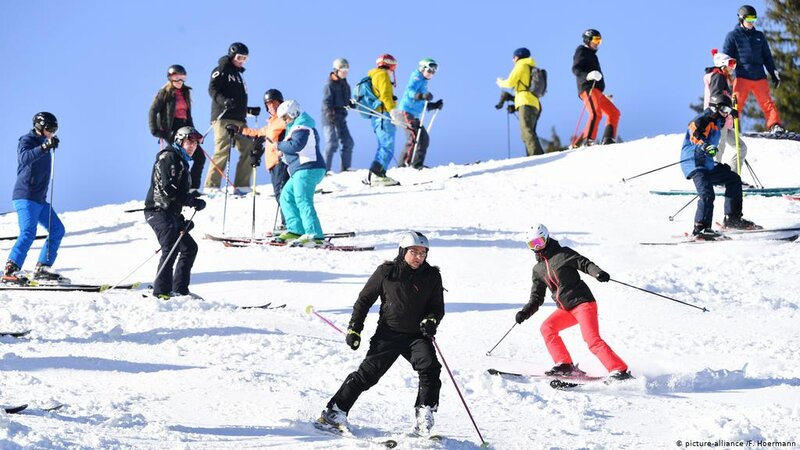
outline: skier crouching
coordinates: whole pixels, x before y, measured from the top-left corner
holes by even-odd
[[[592,276],[602,283],[610,280],[610,276],[587,258],[568,247],[562,247],[557,240],[550,238],[547,228],[541,224],[532,229],[532,233],[527,242],[530,249],[535,252],[537,263],[533,266],[530,300],[515,316],[516,323],[520,324],[532,316],[544,302],[546,290],[549,287],[558,308],[542,323],[540,329],[548,351],[555,363],[554,367],[544,374],[554,376],[575,376],[586,375],[574,363],[563,341],[559,335],[560,331],[578,324],[583,338],[590,350],[601,362],[609,372],[608,380],[620,381],[632,378],[627,365],[600,336],[596,301],[586,283],[580,279],[579,270]]]
[[[410,231],[403,235],[399,243],[399,255],[392,261],[388,261],[380,265],[366,283],[355,304],[346,336],[346,343],[354,350],[359,349],[364,321],[370,308],[380,296],[381,300],[377,331],[371,339],[367,355],[356,371],[348,375],[340,388],[330,400],[318,421],[319,425],[344,432],[348,431],[347,415],[360,394],[376,384],[400,355],[404,357],[419,374],[419,386],[415,403],[416,417],[415,434],[429,435],[434,422],[433,415],[438,407],[441,384],[440,375],[441,367],[431,340],[444,315],[442,279],[438,268],[427,263],[429,244],[427,238],[419,232]]]

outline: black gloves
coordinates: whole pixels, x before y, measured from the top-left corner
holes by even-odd
[[[348,100],[348,107],[353,108],[357,108],[358,105],[357,104],[356,100],[351,98],[351,99]]]
[[[179,218],[181,225],[179,231],[179,232],[183,233],[187,233],[191,231],[194,227],[194,221],[190,221],[186,220],[182,215]]]
[[[347,345],[353,350],[357,350],[360,345],[360,340],[361,340],[359,332],[356,331],[352,328],[348,328],[345,340]]]
[[[428,103],[427,108],[429,110],[433,110],[442,109],[443,105],[443,101],[444,100],[440,99],[435,102],[432,102]]]
[[[415,99],[418,100],[424,100],[431,101],[433,97],[432,93],[428,92],[424,93],[419,92],[415,94]]]
[[[523,309],[517,312],[515,316],[515,320],[517,324],[520,324],[531,317],[538,309],[533,309],[529,310],[525,308],[523,308]]]
[[[194,208],[197,211],[201,211],[207,206],[205,201],[194,196],[190,195],[184,203],[186,206]]]
[[[601,270],[598,274],[597,273],[596,279],[601,282],[608,282],[610,279],[610,275],[606,272]]]
[[[225,128],[228,134],[232,137],[234,134],[239,133],[240,129],[240,127],[234,124],[227,124]]]
[[[257,107],[259,106],[255,107],[247,107],[247,114],[254,116],[258,116],[259,115],[261,111],[261,107]]]
[[[264,144],[265,142],[265,137],[258,137],[254,139],[254,145],[250,153],[250,164],[252,167],[256,167],[260,166],[261,161],[261,157],[265,150]]]
[[[770,74],[772,82],[773,88],[777,89],[779,86],[781,81],[780,78],[779,72],[776,70]]]
[[[41,144],[41,148],[43,152],[47,152],[52,149],[56,149],[59,145],[59,141],[58,137],[54,136],[45,140],[45,142]]]
[[[229,111],[235,109],[236,105],[236,104],[235,100],[231,98],[227,98],[224,102],[224,107]]]
[[[436,319],[432,315],[423,319],[420,323],[420,330],[424,337],[433,337],[436,333],[438,324]]]
[[[507,110],[508,114],[513,114],[516,110],[515,106],[513,104],[509,104],[507,107]]]
[[[735,109],[733,109],[730,114],[734,119],[737,119],[739,116],[739,114],[737,110]]]

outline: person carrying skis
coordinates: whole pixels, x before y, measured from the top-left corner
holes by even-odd
[[[621,114],[608,97],[603,93],[605,89],[605,82],[596,53],[602,41],[602,37],[599,31],[594,29],[588,29],[582,33],[583,44],[577,47],[573,59],[572,72],[576,77],[579,96],[584,103],[584,107],[588,113],[587,122],[583,132],[576,142],[581,142],[585,145],[594,145],[602,116],[606,116],[606,124],[601,143],[603,145],[615,143],[617,138],[618,124]]]
[[[559,242],[550,236],[548,230],[542,223],[532,228],[527,241],[528,247],[535,253],[537,261],[532,270],[532,284],[529,301],[515,316],[516,323],[521,324],[539,310],[545,299],[546,289],[550,289],[557,308],[542,324],[540,330],[547,348],[556,366],[544,373],[550,376],[581,376],[586,374],[573,363],[572,358],[559,334],[563,330],[578,324],[583,338],[590,350],[609,372],[608,380],[620,381],[632,378],[627,365],[600,336],[599,331],[597,302],[586,283],[580,279],[579,271],[589,274],[601,282],[609,282],[610,275],[588,259],[569,247],[562,247]]]
[[[529,90],[531,83],[531,69],[537,66],[532,58],[529,49],[523,47],[515,50],[512,59],[515,65],[507,79],[497,78],[496,83],[499,88],[510,88],[515,91],[514,106],[519,113],[519,124],[523,142],[526,148],[527,156],[540,155],[544,153],[536,131],[537,123],[541,113],[541,107],[540,100]],[[510,107],[508,111],[513,112]]]
[[[711,96],[732,96],[732,91],[730,84],[733,72],[737,64],[736,60],[725,54],[713,49],[712,53],[714,66],[705,69],[704,82],[704,109],[708,108]],[[736,151],[737,145],[733,121],[738,116],[738,112],[734,109],[726,118],[724,126],[720,130],[720,138],[718,146],[718,150],[714,161],[721,162],[727,144]],[[744,141],[739,136],[738,153],[734,153],[730,160],[730,168],[740,168],[747,153],[747,147]]]
[[[378,142],[378,148],[364,183],[370,185],[392,186],[399,185],[397,181],[386,175],[389,166],[394,155],[396,126],[390,117],[391,112],[396,106],[396,98],[394,94],[394,88],[396,84],[395,75],[397,61],[391,54],[383,54],[376,59],[376,68],[371,69],[368,74],[371,80],[373,92],[381,103],[375,111],[382,117],[371,117],[371,123]]]
[[[766,128],[770,133],[777,134],[786,132],[783,128],[778,110],[770,94],[769,84],[764,70],[765,66],[776,90],[780,84],[780,75],[775,65],[768,41],[763,32],[755,29],[755,23],[757,19],[757,13],[755,8],[749,5],[744,5],[737,11],[738,23],[735,28],[726,35],[722,52],[737,60],[733,85],[733,91],[739,105],[745,105],[751,91],[755,96],[766,119]]]
[[[259,129],[245,127],[238,130],[243,135],[255,138],[264,138],[271,143],[277,143],[285,137],[286,123],[277,115],[277,109],[284,100],[282,93],[276,89],[268,89],[264,95],[264,104],[270,116],[265,126]],[[288,167],[279,157],[276,147],[262,144],[264,142],[256,142],[251,152],[251,165],[259,165],[261,156],[266,153],[266,167],[270,174],[275,198],[280,212],[280,197],[283,187],[289,179]],[[277,231],[285,231],[285,218],[280,213],[280,224]]]
[[[276,151],[287,166],[290,178],[281,191],[280,198],[281,209],[286,221],[286,231],[274,239],[278,242],[289,243],[293,246],[317,247],[330,245],[329,241],[325,241],[322,228],[314,206],[314,197],[315,189],[325,176],[325,162],[319,150],[319,135],[316,129],[314,120],[293,100],[288,100],[280,104],[275,114],[286,123],[286,135],[283,141],[269,145],[269,151]]]
[[[407,360],[419,376],[419,386],[415,403],[415,432],[422,435],[429,435],[434,423],[433,413],[438,409],[441,382],[440,377],[441,367],[431,340],[444,316],[443,286],[439,268],[428,264],[427,257],[430,246],[428,240],[421,232],[409,231],[402,234],[399,243],[399,252],[393,261],[386,261],[377,268],[361,291],[354,306],[345,340],[350,349],[357,350],[362,340],[360,335],[369,310],[377,299],[381,298],[377,329],[370,341],[366,356],[356,371],[349,374],[321,414],[318,423],[335,431],[347,432],[349,427],[347,416],[356,401],[363,392],[374,386],[400,356]]]
[[[326,169],[329,173],[332,168],[332,162],[333,156],[341,144],[341,172],[349,171],[352,161],[352,151],[354,142],[347,125],[346,117],[351,95],[351,90],[347,78],[349,71],[349,62],[344,58],[338,58],[333,61],[333,69],[328,78],[323,91],[322,111],[323,117],[323,130],[326,141]]]
[[[177,130],[172,144],[157,154],[152,172],[150,186],[146,196],[144,217],[155,233],[161,247],[160,270],[153,283],[153,296],[163,299],[183,295],[190,295],[189,288],[192,267],[199,247],[189,233],[193,226],[193,222],[187,221],[181,213],[184,206],[193,208],[197,211],[203,210],[206,205],[204,200],[197,198],[197,192],[190,193],[191,179],[189,164],[203,137],[194,127],[186,126]],[[173,265],[177,258],[177,263],[173,272]]]
[[[724,126],[726,119],[733,111],[731,97],[723,95],[710,96],[708,107],[690,122],[683,143],[681,154],[681,168],[686,178],[694,182],[698,195],[698,200],[692,235],[697,239],[712,240],[719,238],[721,234],[712,229],[714,194],[714,185],[725,185],[725,215],[723,227],[735,229],[754,229],[760,227],[742,217],[742,187],[741,178],[726,164],[720,164],[714,161],[720,139],[720,131]]]
[[[408,124],[405,128],[406,139],[402,166],[420,169],[424,168],[424,161],[429,143],[429,136],[426,129],[421,125],[420,118],[424,108],[430,111],[441,109],[443,105],[442,98],[432,103],[433,95],[427,89],[428,81],[432,79],[438,68],[436,61],[430,58],[425,58],[419,62],[418,68],[414,70],[410,76],[408,84],[400,101],[398,109],[393,111],[393,117],[397,122]]]
[[[149,111],[149,125],[151,134],[168,145],[174,140],[174,135],[177,130],[185,126],[194,126],[191,111],[191,87],[185,84],[187,76],[186,69],[181,65],[176,64],[169,67],[167,71],[167,83],[157,92]],[[192,157],[193,162],[191,170],[192,183],[191,188],[195,190],[199,189],[206,158],[202,147],[197,148]]]
[[[212,71],[208,91],[211,98],[211,117],[215,138],[215,152],[211,159],[214,165],[223,170],[229,161],[232,138],[240,155],[233,182],[237,190],[248,191],[252,172],[248,157],[253,146],[253,141],[240,136],[231,137],[226,126],[231,125],[241,128],[246,126],[247,104],[248,99],[247,88],[242,75],[245,70],[244,66],[249,56],[249,48],[241,42],[235,42],[229,46],[228,53],[219,59],[217,67]],[[220,189],[222,176],[218,170],[210,170],[205,181],[205,188]]]
[[[69,283],[68,279],[50,269],[56,260],[61,241],[65,234],[65,229],[56,212],[46,198],[52,175],[53,152],[59,145],[57,117],[49,112],[39,112],[33,118],[33,128],[29,133],[19,138],[17,177],[12,196],[12,202],[17,214],[20,231],[6,263],[2,278],[3,283],[27,284],[29,280],[18,274],[36,237],[37,224],[41,224],[48,232],[48,236],[41,250],[33,275],[33,280],[61,283]]]

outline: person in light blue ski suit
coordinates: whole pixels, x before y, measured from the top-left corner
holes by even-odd
[[[278,107],[277,114],[286,124],[285,139],[275,145],[280,156],[287,165],[290,178],[283,188],[280,197],[281,210],[285,218],[287,231],[276,238],[277,241],[286,242],[292,241],[290,245],[301,246],[325,246],[329,243],[323,240],[323,231],[314,206],[314,195],[316,186],[322,181],[326,172],[325,161],[320,152],[318,135],[313,118],[301,109],[300,105],[295,100],[287,100]]]
[[[404,128],[406,137],[402,166],[410,166],[422,170],[429,142],[429,137],[427,131],[422,125],[420,121],[423,110],[426,106],[429,111],[443,108],[443,100],[432,102],[433,96],[427,89],[428,82],[438,70],[438,64],[432,58],[425,58],[419,62],[419,67],[411,73],[408,84],[400,101],[398,109],[393,112],[395,120],[401,123],[407,123],[409,127]],[[419,143],[416,142],[419,136]]]
[[[61,241],[65,233],[65,229],[56,212],[46,198],[51,176],[53,154],[59,143],[59,138],[55,136],[58,129],[57,117],[48,112],[40,112],[33,117],[33,130],[19,138],[17,178],[12,195],[13,205],[17,213],[20,232],[6,264],[2,278],[2,282],[24,284],[28,282],[18,274],[36,237],[37,224],[41,224],[48,232],[48,236],[41,250],[33,277],[36,280],[66,282],[70,281],[50,269],[56,259]]]

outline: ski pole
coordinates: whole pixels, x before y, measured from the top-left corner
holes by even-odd
[[[225,195],[223,213],[222,230],[222,234],[225,235],[226,220],[227,214],[227,205],[229,193],[228,192],[228,187],[233,185],[235,192],[236,188],[235,184],[231,183],[230,182],[229,174],[235,142],[233,133],[230,133],[229,142],[229,154],[227,159],[226,170],[226,174]]]
[[[305,309],[306,314],[313,314],[316,316],[325,323],[340,333],[344,335],[345,333],[330,321],[315,311],[312,305],[308,305]]]
[[[48,219],[48,225],[47,229],[48,233],[48,237],[46,241],[47,249],[46,256],[48,264],[50,260],[51,241],[49,235],[51,230],[53,209],[54,193],[55,164],[55,148],[52,149],[51,164],[50,194],[49,210]]]
[[[177,248],[177,247],[183,238],[188,232],[187,230],[192,222],[193,218],[198,210],[195,210],[192,215],[186,223],[185,227],[186,229],[182,230],[178,238],[169,253],[166,257],[164,262],[159,269],[154,279],[158,279],[158,278],[167,265],[171,257]]]
[[[508,114],[506,115],[507,119],[507,159],[510,159],[510,115]]]
[[[735,137],[737,161],[737,174],[741,177],[741,154],[740,149],[739,128],[739,124],[738,117],[734,117],[733,120]],[[734,110],[738,110],[737,97],[734,93],[733,98],[733,104]]]
[[[412,128],[407,124],[402,122],[396,121],[390,117],[375,110],[365,105],[356,102],[356,104],[366,109],[366,111],[360,110],[347,106],[345,106],[346,109],[355,111],[355,112],[386,120],[387,119],[391,121],[395,125],[408,129]]]
[[[645,292],[656,296],[664,298],[677,303],[683,304],[690,307],[702,310],[704,312],[709,312],[709,310],[704,307],[697,306],[692,304],[675,299],[652,291],[635,286],[619,281],[615,279],[610,279],[610,280],[622,285]]]
[[[210,155],[201,147],[197,147],[202,150],[207,160],[211,163],[213,167],[221,176],[225,178],[226,182],[226,186],[233,184],[226,173],[211,159],[211,155]],[[235,188],[234,193],[241,196],[241,192]],[[230,160],[230,155],[229,158]]]
[[[689,158],[684,159],[677,162],[666,165],[637,175],[627,178],[623,178],[622,181],[624,183],[632,179],[661,170],[684,162],[689,161],[693,159],[693,157],[689,157]]]
[[[503,336],[488,352],[487,350],[486,356],[491,356],[491,352],[504,340],[513,329],[516,325],[516,321],[512,326]]]
[[[203,135],[203,141],[207,135],[211,130],[212,129],[215,122],[219,121],[222,117],[228,110],[226,107],[217,117],[211,124],[204,134]]]
[[[436,118],[440,110],[439,109],[435,109],[433,113],[431,119],[427,128],[426,129],[429,136],[430,136],[431,131],[434,121]]]
[[[673,221],[676,216],[683,210],[689,206],[692,203],[699,198],[699,195],[695,195],[694,197],[671,216],[669,216],[669,221]]]
[[[447,371],[456,390],[479,437],[481,441],[481,448],[487,448],[489,444],[484,440],[479,429],[478,428],[465,400],[443,355],[441,351],[435,338],[432,336],[430,338],[434,345]]]
[[[570,145],[570,148],[574,148],[576,144],[579,137],[578,134],[578,130],[584,114],[587,108],[584,102],[580,113],[579,118],[576,124],[575,130],[574,130]],[[590,101],[593,90],[595,86],[596,80],[593,80],[592,86],[591,86],[587,96],[587,100]]]
[[[764,188],[764,186],[760,181],[753,170],[752,167],[749,162],[745,158],[745,164],[754,180],[756,184],[756,186],[762,189]]]
[[[277,205],[275,216],[272,230],[273,232],[274,233],[277,228],[277,223],[280,212],[280,204]]]
[[[107,289],[105,290],[114,290],[117,286],[121,284],[137,271],[148,262],[156,255],[161,251],[160,247],[152,254],[139,265],[121,279],[116,283]]]
[[[253,171],[252,175],[253,179],[252,188],[253,201],[252,206],[252,215],[251,234],[251,238],[255,239],[255,234],[256,212],[256,200],[257,194],[256,189],[257,167],[253,165]]]
[[[414,160],[419,144],[419,142],[423,128],[424,120],[429,102],[425,99],[423,108],[419,122],[419,127],[416,132],[415,140],[410,159],[408,162],[409,165],[413,167]]]

